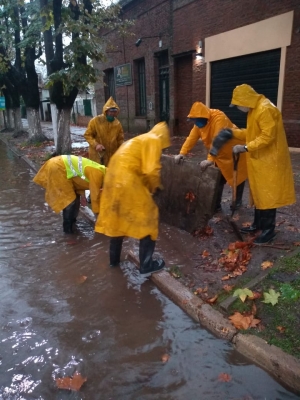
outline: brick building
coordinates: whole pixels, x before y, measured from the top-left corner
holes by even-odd
[[[167,120],[174,135],[187,135],[192,127],[185,121],[193,101],[201,101],[210,107],[221,109],[240,127],[245,126],[245,116],[234,108],[229,108],[232,91],[237,84],[248,83],[258,92],[264,94],[274,102],[282,112],[290,147],[300,147],[300,4],[298,0],[226,0],[121,0],[123,19],[134,19],[134,25],[130,29],[132,36],[122,37],[115,30],[106,34],[114,45],[105,63],[95,66],[104,72],[104,80],[96,84],[96,98],[97,112],[101,113],[104,102],[112,94],[121,109],[120,119],[125,130],[135,133],[144,133],[156,123],[162,120]]]

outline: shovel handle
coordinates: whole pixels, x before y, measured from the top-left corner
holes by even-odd
[[[232,217],[233,215],[235,210],[236,202],[237,181],[237,169],[240,155],[239,153],[235,154],[234,152],[232,153],[233,157],[233,178],[232,197]]]
[[[237,171],[237,168],[240,156],[240,153],[235,154],[234,152],[232,153],[233,159],[233,167],[234,171]]]

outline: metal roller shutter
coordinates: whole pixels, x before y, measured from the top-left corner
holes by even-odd
[[[232,96],[233,89],[238,85],[245,83],[250,85],[259,93],[263,94],[275,104],[277,103],[277,97],[279,77],[280,57],[280,49],[258,53],[217,61],[211,63],[211,102],[210,107],[216,109],[220,109],[238,126],[242,128],[246,126],[246,115],[235,108],[230,108],[229,106]]]

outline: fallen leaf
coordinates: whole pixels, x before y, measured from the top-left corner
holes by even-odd
[[[167,362],[169,361],[170,357],[168,354],[163,354],[161,358],[162,362],[166,363]]]
[[[255,327],[260,321],[259,319],[255,319],[253,315],[242,315],[241,313],[237,312],[236,312],[231,316],[229,317],[229,321],[230,319],[232,323],[237,329],[242,329],[246,330],[250,327]]]
[[[262,269],[264,270],[268,268],[271,268],[273,266],[273,262],[269,261],[264,261],[261,265]]]
[[[70,245],[74,245],[78,243],[75,241],[67,241],[66,244]]]
[[[261,298],[262,294],[259,292],[252,292],[253,294],[252,296],[248,296],[249,301],[250,300],[254,300],[260,298]]]
[[[224,285],[223,288],[223,290],[227,291],[225,292],[229,292],[236,286],[234,285]]]
[[[206,293],[208,289],[207,287],[203,288],[197,288],[195,292],[194,293],[198,294],[202,293]]]
[[[228,273],[228,275],[222,277],[221,280],[223,281],[231,279],[231,277]]]
[[[215,295],[215,296],[211,298],[206,300],[207,303],[211,304],[215,303],[218,297],[218,295]]]
[[[211,254],[206,250],[204,250],[202,254],[202,258],[205,258],[209,256]]]
[[[277,326],[276,328],[280,333],[284,333],[286,329],[285,327],[281,326]]]
[[[234,293],[233,294],[234,297],[238,297],[240,298],[242,302],[246,302],[245,301],[247,297],[248,296],[252,296],[253,294],[253,292],[247,288],[243,288],[245,289],[236,289]]]
[[[270,289],[269,292],[270,293],[266,292],[263,293],[264,297],[264,300],[262,302],[267,304],[269,303],[273,305],[273,306],[278,303],[278,298],[280,297],[280,293],[274,291],[274,289]]]
[[[286,230],[288,230],[292,232],[298,232],[298,230],[295,226],[291,225],[288,225],[286,228]]]
[[[57,378],[56,380],[56,384],[59,389],[63,389],[77,391],[80,389],[83,384],[83,383],[87,381],[87,378],[83,378],[80,373],[76,372],[75,372],[73,376],[74,377],[69,377]]]
[[[218,380],[223,382],[227,382],[231,381],[232,377],[229,374],[225,373],[221,373],[220,375],[219,373]]]
[[[77,278],[77,283],[80,284],[84,283],[86,281],[87,277],[88,276],[83,276],[83,275]]]

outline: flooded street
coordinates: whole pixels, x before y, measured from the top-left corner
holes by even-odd
[[[167,400],[197,399],[210,400],[282,400],[300,398],[283,387],[265,372],[238,354],[229,343],[216,338],[193,321],[179,308],[170,301],[149,281],[142,281],[135,267],[128,262],[122,263],[122,269],[108,269],[108,239],[94,234],[93,229],[83,218],[79,218],[77,235],[64,235],[62,229],[62,216],[54,213],[44,202],[44,190],[31,182],[35,173],[0,142],[0,275],[1,310],[0,315],[0,398],[12,400],[26,399],[51,400],[78,399],[95,400],[148,400],[152,399]],[[73,375],[76,370],[87,379],[78,393],[56,389],[56,378]],[[220,375],[228,373],[228,383],[221,380]],[[161,361],[164,355],[170,359],[166,362]]]

